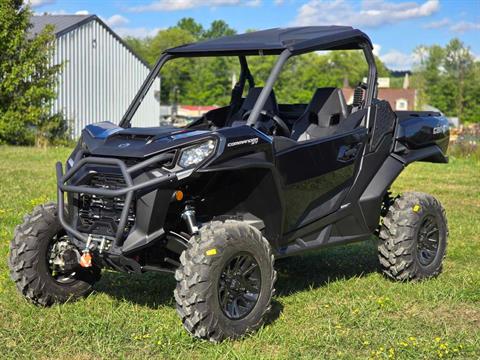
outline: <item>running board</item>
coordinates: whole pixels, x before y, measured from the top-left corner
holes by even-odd
[[[332,225],[326,225],[314,239],[309,241],[305,241],[301,238],[296,239],[294,242],[286,247],[279,249],[276,255],[276,258],[280,258],[298,254],[303,252],[317,248],[327,244],[331,234]]]

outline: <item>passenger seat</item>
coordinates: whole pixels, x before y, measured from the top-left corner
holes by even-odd
[[[331,135],[336,131],[339,124],[347,118],[348,114],[348,110],[344,96],[342,92],[339,88],[329,87],[318,88],[315,92],[303,115],[295,122],[293,126],[291,138],[298,141],[302,141]]]

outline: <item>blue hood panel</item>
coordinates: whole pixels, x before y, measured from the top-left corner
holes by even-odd
[[[130,128],[124,129],[110,122],[102,122],[86,126],[82,134],[83,141],[88,150],[92,155],[105,156],[142,158],[150,156],[162,151],[205,137],[212,133],[208,131],[184,129],[167,126],[148,128]]]

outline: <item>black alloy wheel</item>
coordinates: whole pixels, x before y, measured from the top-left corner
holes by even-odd
[[[270,309],[276,277],[274,266],[274,258],[269,244],[260,231],[246,223],[230,219],[223,221],[213,221],[203,225],[189,241],[191,245],[180,256],[181,265],[176,271],[177,286],[174,293],[177,304],[177,311],[186,330],[197,338],[218,342],[228,338],[233,339],[241,337],[256,330],[262,326]]]
[[[436,257],[438,252],[439,244],[439,230],[438,225],[434,217],[430,215],[425,217],[419,229],[418,235],[417,246],[417,256],[418,260],[422,265],[426,266],[432,263]]]
[[[230,259],[225,266],[220,276],[218,288],[219,301],[223,312],[229,319],[235,320],[243,318],[251,312],[258,300],[261,287],[261,277],[259,265],[253,256],[245,252],[237,255]]]
[[[390,278],[398,281],[421,280],[435,277],[441,273],[443,260],[446,253],[448,237],[448,227],[446,213],[440,202],[429,194],[414,192],[407,192],[395,198],[388,208],[387,212],[383,219],[379,235],[378,255],[382,272]]]

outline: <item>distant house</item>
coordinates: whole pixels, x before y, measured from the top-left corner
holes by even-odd
[[[409,88],[409,78],[408,72],[404,74],[403,88],[394,88],[390,87],[390,78],[386,77],[382,77],[378,78],[378,99],[385,100],[389,102],[393,110],[398,111],[410,111],[415,110],[417,103],[417,90],[415,89]],[[343,92],[346,99],[347,103],[351,103],[353,99],[353,95],[354,89],[346,87],[344,87]],[[366,82],[366,77],[363,81]]]
[[[38,33],[48,24],[52,24],[55,29],[56,41],[52,64],[64,63],[64,67],[59,77],[59,83],[57,87],[57,98],[52,107],[52,112],[61,112],[70,123],[70,130],[74,138],[79,137],[83,128],[89,124],[102,121],[111,121],[117,124],[149,72],[149,66],[131,50],[121,38],[116,34],[100,19],[94,15],[40,15],[31,17],[32,27],[29,32],[33,36]],[[160,106],[154,95],[154,91],[159,91],[161,81],[157,79],[133,119],[133,123],[143,126],[158,126],[160,118]]]
[[[206,106],[186,105],[179,105],[178,110],[178,115],[182,116],[191,117],[200,117],[205,113],[209,111],[213,110],[217,108],[217,106]]]
[[[170,105],[162,105],[160,108],[160,115],[162,119],[168,119],[173,116],[176,116],[184,118],[198,118],[202,116],[207,112],[218,108],[218,106],[212,105],[187,105],[177,104],[176,106]]]

